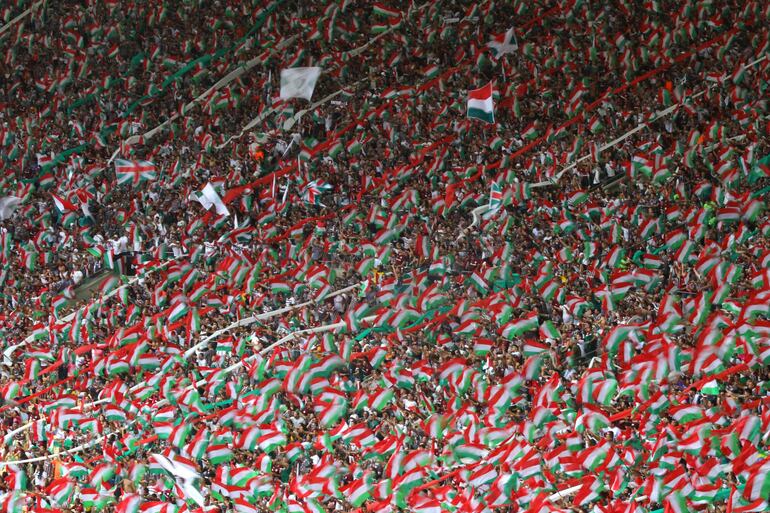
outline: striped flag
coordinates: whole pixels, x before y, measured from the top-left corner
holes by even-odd
[[[75,483],[67,478],[60,478],[51,482],[51,484],[45,489],[48,496],[54,503],[62,507],[68,505],[75,490]]]
[[[490,123],[494,123],[494,108],[492,82],[481,88],[469,91],[467,103],[467,117],[481,120]]]
[[[488,207],[490,212],[496,212],[502,207],[503,201],[503,194],[502,189],[496,181],[491,187]]]
[[[116,508],[116,513],[139,513],[142,500],[140,496],[135,494],[125,494],[123,498]]]

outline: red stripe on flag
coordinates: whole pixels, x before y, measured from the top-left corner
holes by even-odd
[[[492,83],[490,81],[488,84],[478,89],[470,90],[468,94],[470,98],[479,100],[483,100],[491,97],[493,93],[492,87]]]

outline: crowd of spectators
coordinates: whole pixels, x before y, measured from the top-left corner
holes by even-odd
[[[770,501],[770,268],[768,68],[770,7],[761,1],[664,0],[607,2],[498,0],[405,2],[250,0],[14,2],[0,9],[0,170],[0,336],[3,354],[0,367],[0,505],[3,511],[435,512],[767,512]],[[312,101],[279,99],[281,69],[300,66],[323,68]],[[467,93],[493,82],[495,123],[466,117]],[[126,183],[115,174],[117,161],[151,162],[154,170]],[[210,184],[229,211],[221,216],[193,198]]]

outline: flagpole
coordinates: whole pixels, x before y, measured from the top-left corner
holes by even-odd
[[[294,138],[292,137],[289,144],[286,149],[283,153],[281,158],[283,159],[287,154],[294,143]]]
[[[282,203],[283,205],[286,201],[286,199],[290,184],[290,181],[287,175],[287,182],[282,199]]]

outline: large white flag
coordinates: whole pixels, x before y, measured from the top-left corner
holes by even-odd
[[[207,183],[203,190],[194,192],[190,195],[189,199],[197,201],[207,210],[214,206],[218,215],[229,216],[229,212],[227,208],[211,183]]]
[[[0,222],[10,218],[21,203],[21,199],[15,196],[7,196],[0,198]]]
[[[280,99],[298,98],[302,98],[310,101],[317,81],[321,72],[321,67],[299,67],[281,70]]]

